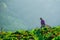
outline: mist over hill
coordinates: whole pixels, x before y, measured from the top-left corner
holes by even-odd
[[[51,26],[55,26],[60,25],[60,17],[59,19],[60,15],[60,0],[0,0],[0,27],[4,27],[5,30],[14,30],[12,31],[16,30],[21,29],[29,30],[35,28],[40,27],[40,19],[39,18],[41,17],[47,22],[45,23]]]

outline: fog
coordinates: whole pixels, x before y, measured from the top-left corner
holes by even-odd
[[[40,24],[40,19],[39,18],[41,17],[45,20],[46,24],[47,24],[53,27],[53,26],[57,26],[60,25],[60,17],[59,19],[60,15],[60,0],[0,0],[0,27],[3,27],[5,29],[3,30],[9,31],[22,30],[20,29],[29,30],[42,26]]]

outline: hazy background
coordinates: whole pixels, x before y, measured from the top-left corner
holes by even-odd
[[[11,30],[12,31],[22,29],[28,30],[42,26],[40,24],[40,22],[39,18],[41,17],[47,22],[45,23],[51,26],[55,26],[60,25],[60,0],[0,0],[0,27],[1,27],[5,28],[3,29],[7,31]]]

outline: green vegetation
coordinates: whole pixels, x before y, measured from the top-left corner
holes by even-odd
[[[55,26],[57,27],[51,27],[53,28],[49,27],[39,28],[34,29],[30,31],[25,30],[21,30],[14,32],[0,32],[0,40],[60,40],[60,26]]]

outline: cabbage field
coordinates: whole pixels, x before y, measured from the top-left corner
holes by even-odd
[[[28,31],[29,30],[20,30],[13,32],[7,31],[9,32],[3,32],[5,31],[0,32],[0,40],[60,40],[60,26],[55,26],[57,27],[46,27],[33,29]]]

